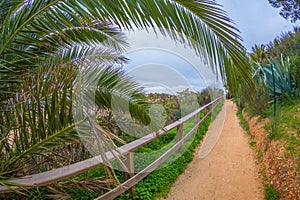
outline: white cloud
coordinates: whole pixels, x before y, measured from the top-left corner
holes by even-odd
[[[152,31],[147,32],[145,31],[128,32],[128,36],[131,48],[126,55],[130,60],[129,64],[124,67],[128,70],[130,76],[145,86],[147,91],[156,92],[154,91],[166,92],[170,93],[170,91],[178,92],[188,88],[195,91],[200,91],[208,86],[208,82],[215,82],[216,75],[212,73],[211,69],[201,61],[200,57],[196,55],[192,49],[186,48],[181,44],[177,44],[173,41],[160,35],[156,36]]]

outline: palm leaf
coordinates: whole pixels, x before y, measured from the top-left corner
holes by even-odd
[[[1,94],[2,100],[6,100],[11,94],[15,93],[18,88],[20,82],[24,81],[24,75],[30,75],[34,73],[34,69],[41,66],[45,67],[73,61],[83,60],[90,56],[94,56],[104,51],[115,55],[112,57],[103,57],[102,60],[107,59],[116,61],[120,58],[119,54],[123,52],[128,44],[123,35],[117,28],[110,25],[102,25],[100,20],[95,20],[96,17],[90,16],[88,11],[79,5],[73,9],[74,3],[70,2],[66,3],[59,1],[19,1],[13,4],[6,1],[2,3],[7,5],[6,9],[7,16],[1,21],[0,32],[0,76],[1,82],[7,83],[5,86],[0,88]]]
[[[33,49],[39,49],[39,44],[43,45],[39,38],[55,33],[61,34],[63,38],[68,39],[69,34],[64,37],[63,31],[68,28],[85,27],[97,28],[97,24],[104,25],[117,24],[123,29],[157,27],[172,38],[188,44],[206,60],[210,63],[212,68],[220,71],[225,81],[225,72],[227,75],[227,83],[234,89],[239,83],[229,76],[237,77],[241,76],[242,83],[252,85],[252,80],[250,74],[251,69],[248,62],[244,49],[241,44],[238,32],[230,20],[214,1],[210,0],[195,1],[191,0],[185,1],[157,0],[145,1],[141,0],[111,1],[77,1],[63,2],[57,1],[32,1],[30,5],[25,6],[21,4],[10,9],[9,14],[4,21],[4,24],[11,27],[9,30],[2,28],[2,43],[0,51],[0,57],[4,52],[13,51],[16,55],[21,54],[27,48],[21,49],[15,49],[15,44],[29,39],[33,40],[36,38]],[[28,60],[33,60],[37,54],[41,54],[45,51],[35,51],[33,57]],[[49,46],[55,44],[55,40],[49,38]],[[26,58],[20,58],[16,57],[16,60],[24,61]],[[23,55],[29,55],[28,50]],[[30,35],[37,35],[34,39]]]
[[[76,80],[76,88],[75,92],[77,97],[75,101],[79,102],[78,108],[88,108],[94,107],[94,103],[99,107],[96,109],[106,109],[113,110],[116,112],[130,112],[131,116],[138,121],[144,124],[149,123],[149,118],[148,114],[149,104],[147,100],[143,90],[140,85],[131,80],[125,73],[121,68],[115,67],[107,67],[103,66],[99,63],[95,63],[94,61],[90,63],[88,62],[82,63],[82,65],[79,73],[80,75]],[[118,103],[113,102],[114,99],[118,99]]]
[[[11,173],[10,168],[15,167],[16,161],[18,165],[19,166],[26,165],[31,156],[36,154],[39,155],[43,155],[49,153],[49,150],[62,144],[68,142],[78,139],[78,134],[71,129],[73,129],[77,126],[84,122],[87,119],[83,119],[83,120],[77,122],[66,127],[46,138],[36,143],[22,152],[21,152],[5,162],[6,163],[1,163],[1,176],[6,176],[6,175]]]
[[[102,2],[98,7],[96,2],[91,2],[82,4],[89,9],[91,13],[100,14],[104,21],[112,22],[125,29],[132,29],[135,27],[139,28],[158,27],[162,33],[167,35],[174,39],[189,45],[206,60],[208,61],[213,69],[220,71],[224,79],[226,72],[228,85],[234,90],[239,83],[253,87],[253,82],[251,78],[251,69],[244,49],[240,42],[240,38],[237,32],[230,20],[214,1],[210,0],[195,1],[191,0],[186,1],[156,0],[145,1],[141,0],[130,0],[118,1],[110,1]],[[240,83],[236,81],[236,77],[240,77]]]

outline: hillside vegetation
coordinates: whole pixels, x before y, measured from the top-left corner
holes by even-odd
[[[249,130],[252,137],[251,146],[255,147],[258,159],[261,165],[261,174],[265,184],[265,199],[300,199],[300,94],[300,29],[296,27],[292,32],[283,33],[267,45],[256,45],[252,48],[252,52],[249,54],[253,69],[253,76],[257,89],[251,92],[240,88],[239,101],[240,110],[244,109],[248,113],[244,115],[248,122],[244,121],[244,128]]]

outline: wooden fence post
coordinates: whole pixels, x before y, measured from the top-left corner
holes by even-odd
[[[181,140],[183,138],[184,134],[184,123],[181,123],[181,124],[177,126],[176,141],[177,142]],[[181,149],[180,147],[179,151]]]
[[[128,169],[124,169],[124,177],[125,181],[129,179],[134,176],[134,152],[130,152],[125,155],[125,159],[123,160],[125,165],[127,168]],[[131,195],[131,199],[135,199],[134,192],[135,194],[135,186],[133,186],[133,187],[129,189],[130,195]]]
[[[200,113],[202,112],[198,112],[195,116],[195,127],[200,120]],[[200,125],[199,125],[197,129],[197,133],[199,131]]]

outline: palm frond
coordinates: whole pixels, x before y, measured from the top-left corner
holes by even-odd
[[[97,6],[97,2],[92,1],[83,5],[89,9],[92,14],[100,14],[104,21],[112,22],[120,26],[121,28],[130,30],[136,27],[140,29],[146,29],[150,27],[158,27],[162,33],[167,35],[174,39],[189,45],[210,64],[213,69],[219,70],[223,77],[234,91],[238,84],[246,84],[252,87],[253,83],[251,76],[251,70],[245,50],[242,45],[237,30],[231,21],[213,0],[201,0],[196,1],[192,0],[152,0],[148,1],[138,0],[125,0],[123,1],[111,1],[101,2],[101,6]],[[240,77],[240,82],[236,81],[236,77]],[[225,77],[226,73],[227,79]]]
[[[251,71],[245,51],[240,42],[240,38],[237,29],[215,1],[209,0],[196,1],[192,0],[185,1],[179,0],[153,0],[145,2],[141,0],[111,1],[85,1],[63,2],[56,0],[47,1],[35,1],[14,3],[4,2],[7,5],[6,16],[0,29],[1,35],[1,39],[0,58],[5,56],[5,61],[9,63],[0,63],[7,68],[11,68],[22,67],[16,69],[22,70],[25,66],[37,64],[37,60],[42,60],[49,55],[57,53],[58,46],[68,48],[82,40],[85,44],[84,47],[91,46],[92,51],[96,44],[102,44],[106,42],[116,50],[124,50],[121,40],[116,39],[112,44],[107,36],[104,42],[103,37],[99,37],[99,28],[116,24],[122,29],[131,29],[135,27],[143,29],[158,27],[162,33],[169,35],[171,38],[190,45],[204,60],[208,61],[213,69],[220,72],[223,78],[233,90],[237,85],[236,77],[240,77],[240,81],[244,84],[252,85],[252,81],[250,73]],[[73,51],[78,53],[66,54],[67,58],[71,55],[78,56],[88,52],[87,48],[83,50],[77,46]]]
[[[73,128],[77,126],[84,122],[87,119],[84,119],[82,120],[70,125],[67,127],[36,143],[22,152],[20,152],[12,157],[4,163],[1,163],[1,176],[6,176],[11,173],[10,168],[11,170],[18,161],[17,165],[20,166],[28,164],[28,159],[29,159],[34,155],[43,155],[49,153],[49,150],[53,149],[53,148],[70,141],[78,139],[78,135],[76,132],[72,131]]]
[[[76,81],[76,90],[75,90],[77,98],[76,101],[84,103],[77,107],[91,108],[95,103],[99,109],[108,109],[113,110],[116,112],[130,112],[131,116],[135,119],[145,124],[149,123],[148,109],[150,105],[147,101],[146,97],[143,90],[140,85],[131,80],[125,73],[122,69],[116,66],[114,67],[109,66],[107,67],[100,65],[100,63],[96,63],[94,62],[88,62],[82,63],[78,78]],[[117,103],[113,102],[114,100],[119,102]]]
[[[107,57],[102,59],[110,59],[116,61],[122,57],[118,56],[123,52],[128,45],[123,34],[114,26],[107,24],[102,24],[101,20],[95,16],[91,16],[89,12],[81,6],[79,2],[64,2],[51,0],[47,1],[18,1],[11,3],[5,0],[2,5],[7,5],[1,10],[7,14],[1,21],[0,28],[0,75],[1,81],[7,84],[0,88],[2,94],[6,94],[1,99],[6,100],[10,93],[15,93],[20,82],[24,81],[24,75],[29,76],[37,68],[41,66],[47,67],[72,61],[84,60],[89,56],[94,56],[104,49],[107,52],[114,52],[114,58]]]

